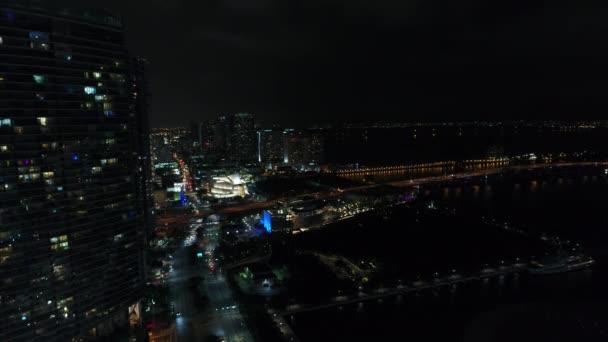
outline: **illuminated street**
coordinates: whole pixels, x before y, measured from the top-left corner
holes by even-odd
[[[223,338],[227,341],[253,341],[245,325],[237,304],[234,300],[232,292],[226,281],[225,277],[218,271],[212,271],[209,266],[215,258],[213,254],[206,255],[204,261],[201,257],[193,260],[187,247],[181,247],[174,255],[174,269],[170,276],[169,282],[171,297],[177,315],[176,324],[179,341],[201,341],[212,336]],[[189,282],[196,277],[203,277],[203,285],[194,290],[190,287]],[[217,245],[217,237],[212,237],[207,240],[206,250],[213,251]],[[207,296],[209,302],[202,307],[197,307],[195,297]],[[217,231],[219,227],[215,225],[207,225],[205,229]]]

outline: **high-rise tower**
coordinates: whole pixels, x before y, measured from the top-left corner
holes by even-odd
[[[146,119],[138,116],[138,95],[131,73],[129,56],[125,48],[120,18],[102,13],[70,13],[66,11],[44,10],[16,1],[0,1],[0,341],[68,340],[72,337],[89,333],[103,335],[110,330],[114,322],[127,321],[130,307],[141,299],[144,279],[143,256],[145,233],[140,204],[141,157],[145,157],[145,136],[137,127]]]

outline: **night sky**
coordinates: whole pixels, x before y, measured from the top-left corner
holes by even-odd
[[[423,120],[427,121],[487,119],[554,119],[605,118],[608,89],[607,65],[608,9],[604,1],[523,0],[509,1],[466,0],[295,0],[51,0],[95,8],[103,8],[123,13],[130,51],[151,61],[151,86],[153,94],[151,116],[153,126],[174,126],[234,112],[252,112],[262,122],[295,125],[350,121],[392,120],[397,121]]]

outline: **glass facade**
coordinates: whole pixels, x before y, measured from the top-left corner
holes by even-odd
[[[141,145],[131,137],[138,136],[138,114],[129,57],[124,47],[120,21],[105,16],[102,21],[87,17],[62,16],[60,12],[47,15],[41,10],[9,5],[2,2],[0,6],[0,193],[0,341],[66,340],[91,332],[102,335],[108,328],[107,322],[125,320],[130,306],[141,298],[144,279],[143,265],[144,221],[138,201],[141,191]]]

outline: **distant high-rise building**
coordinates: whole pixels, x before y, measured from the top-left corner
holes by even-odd
[[[258,161],[264,165],[275,165],[283,162],[284,158],[285,143],[282,129],[265,129],[257,131],[258,137]]]
[[[199,140],[202,152],[207,153],[212,152],[214,147],[215,127],[215,121],[208,120],[200,123],[199,128],[198,134],[199,136]]]
[[[192,122],[190,126],[190,130],[192,142],[193,152],[197,152],[201,150],[202,140],[201,142],[202,137],[201,134],[202,122]]]
[[[226,117],[227,123],[228,138],[227,159],[233,161],[240,163],[249,163],[258,161],[256,152],[257,143],[254,119],[253,115],[245,113],[240,113]]]
[[[320,164],[325,162],[325,132],[321,130],[315,130],[317,129],[309,131],[310,163],[316,164]]]
[[[67,341],[84,334],[106,335],[117,321],[125,323],[139,315],[138,302],[142,297],[144,281],[143,252],[145,237],[142,200],[145,191],[148,160],[145,109],[141,62],[132,63],[124,47],[124,38],[120,18],[102,13],[75,14],[64,11],[41,10],[39,6],[29,8],[24,1],[9,0],[0,2],[0,189],[0,341]]]
[[[285,129],[283,133],[285,147],[284,148],[284,163],[294,166],[308,164],[310,161],[310,152],[309,137],[303,132],[299,130],[289,129]]]
[[[243,164],[256,162],[258,158],[257,149],[257,138],[254,119],[253,115],[245,113],[238,113],[240,114],[222,116],[215,120],[204,121],[200,123],[199,134],[202,151],[211,162],[234,162]]]

